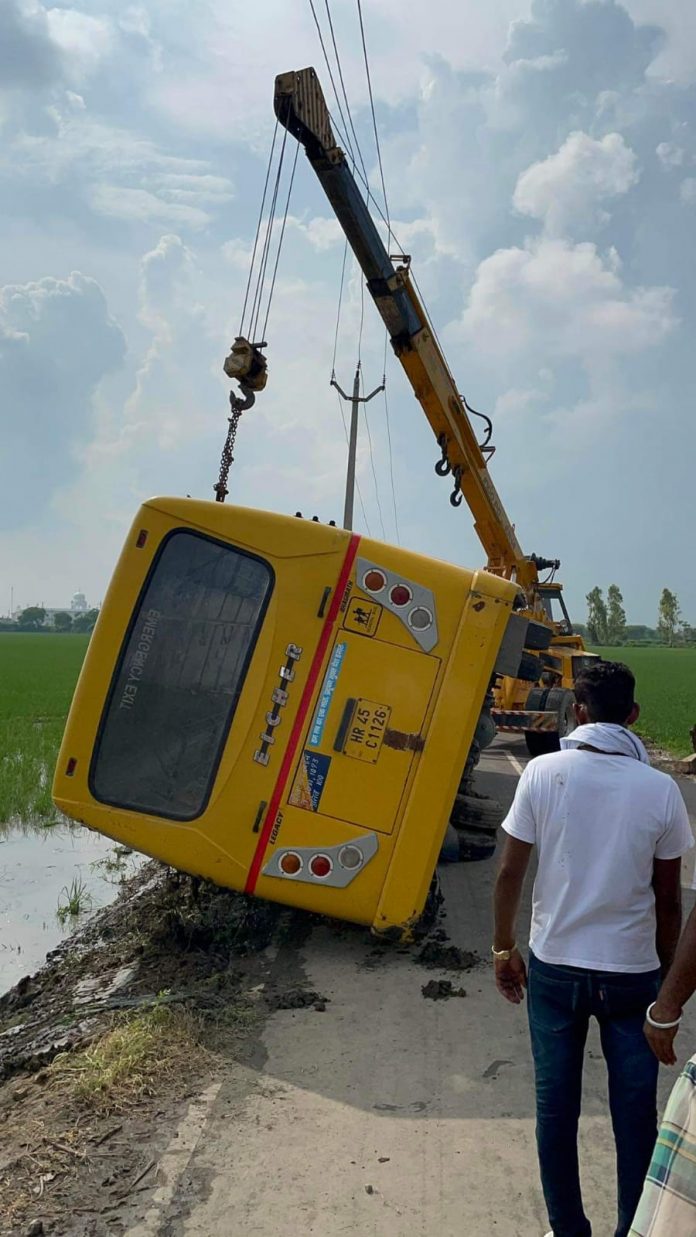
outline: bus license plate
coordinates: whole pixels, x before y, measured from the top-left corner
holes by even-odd
[[[391,711],[389,706],[363,699],[358,699],[343,750],[346,756],[372,763],[377,761],[390,717]]]

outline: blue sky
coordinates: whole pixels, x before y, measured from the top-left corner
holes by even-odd
[[[525,549],[561,559],[569,603],[582,620],[589,588],[619,583],[632,621],[653,622],[664,585],[677,592],[686,618],[696,623],[696,580],[687,551],[693,520],[696,277],[696,16],[689,0],[487,0],[436,0],[405,15],[397,0],[363,0],[388,193],[396,233],[413,263],[461,391],[495,420],[493,476]],[[158,492],[211,497],[225,426],[227,388],[221,363],[238,326],[273,122],[274,74],[322,61],[308,0],[259,0],[254,10],[222,0],[124,2],[84,0],[81,7],[6,0],[0,14],[0,604],[64,604],[78,587],[99,602],[130,521],[141,499]],[[336,397],[329,387],[343,242],[312,173],[300,158],[268,333],[269,386],[241,424],[230,498],[240,503],[340,519],[346,447]],[[389,357],[386,375],[400,541],[413,548],[476,567],[482,558],[465,506],[455,513],[435,472],[436,446],[396,361]],[[368,405],[373,457],[363,423],[360,442],[357,527],[392,541],[396,536],[384,402]],[[355,124],[376,195],[379,184],[354,0],[333,0],[332,8]],[[337,357],[338,379],[349,388],[358,350],[361,282],[349,268]],[[376,311],[367,303],[361,350],[366,385],[381,381],[384,337]]]

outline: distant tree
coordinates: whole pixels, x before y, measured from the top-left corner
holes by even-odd
[[[658,642],[658,634],[656,629],[643,625],[634,625],[628,624],[626,627],[626,639],[631,640],[636,640],[644,642]]]
[[[67,632],[72,630],[73,624],[72,616],[66,612],[57,612],[54,616],[54,627],[56,631],[63,632]]]
[[[96,607],[78,615],[73,619],[72,626],[72,631],[83,633],[90,633],[94,628],[99,612]]]
[[[28,631],[37,631],[43,626],[46,616],[46,612],[43,607],[33,606],[24,609],[20,614],[18,624],[21,630]]]
[[[591,644],[606,645],[608,640],[608,619],[607,608],[600,587],[595,587],[585,596],[588,608],[587,623],[588,634]]]
[[[690,645],[696,643],[696,627],[684,622],[682,626],[682,631],[684,642]]]
[[[664,587],[660,598],[658,614],[658,631],[661,641],[671,646],[675,644],[675,638],[680,625],[680,607],[676,595]]]
[[[608,644],[613,645],[622,643],[626,635],[626,616],[623,604],[623,597],[617,585],[613,584],[608,587],[607,598],[607,628]]]

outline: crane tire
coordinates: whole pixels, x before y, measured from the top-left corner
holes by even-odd
[[[528,624],[527,631],[525,638],[525,647],[532,650],[541,651],[545,651],[549,648],[553,635],[552,629],[544,624],[534,620],[530,620]]]

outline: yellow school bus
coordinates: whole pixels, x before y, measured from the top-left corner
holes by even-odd
[[[463,767],[510,619],[517,586],[484,571],[472,572],[316,522],[205,501],[156,497],[142,506],[128,536],[91,640],[70,712],[53,786],[54,802],[67,816],[177,868],[248,893],[369,926],[379,933],[407,935],[422,912]]]

